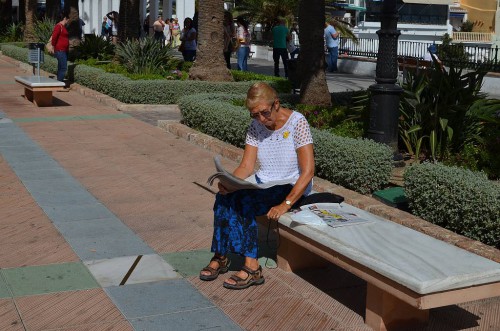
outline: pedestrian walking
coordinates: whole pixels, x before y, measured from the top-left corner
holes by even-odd
[[[184,21],[184,28],[181,35],[180,39],[182,43],[180,47],[184,60],[184,61],[193,62],[196,57],[197,41],[196,43],[197,37],[197,30],[193,27],[193,23],[192,19],[188,17]]]
[[[164,36],[165,46],[169,45],[171,41],[171,35],[170,20],[168,19],[166,19],[164,23],[165,23],[163,33],[164,31]]]
[[[180,26],[178,22],[178,18],[174,18],[173,20],[172,27],[172,47],[177,47],[180,43]]]
[[[326,23],[325,24],[324,34],[325,44],[328,51],[327,64],[327,70],[330,72],[334,72],[338,71],[337,65],[338,55],[338,49],[339,43],[338,39],[339,35],[335,28],[334,29],[334,24],[336,24],[334,19],[333,19]]]
[[[231,70],[230,58],[236,44],[236,38],[234,25],[233,21],[233,17],[231,13],[225,10],[223,23],[224,31],[224,49],[223,53],[227,68]]]
[[[114,11],[112,11],[105,15],[107,16],[109,21],[108,22],[110,26],[110,33],[111,39],[114,44],[116,44],[118,39],[118,24],[119,16],[118,12]]]
[[[247,63],[250,51],[251,36],[248,29],[248,23],[241,17],[237,17],[237,38],[239,45],[237,52],[237,60],[238,70],[244,71],[248,71]]]
[[[280,76],[279,71],[279,62],[281,57],[281,61],[282,59],[285,75],[285,77],[288,77],[288,64],[287,62],[289,58],[288,55],[287,44],[290,40],[290,36],[288,28],[285,26],[285,22],[284,18],[279,18],[279,25],[275,26],[272,30],[273,38],[273,51],[274,71],[274,75],[278,78]]]
[[[164,35],[164,30],[165,24],[163,20],[161,15],[159,15],[153,24],[154,35],[154,39],[159,42],[163,44],[165,36]]]

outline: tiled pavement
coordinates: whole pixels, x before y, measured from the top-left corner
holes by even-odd
[[[74,92],[56,92],[54,107],[38,108],[22,98],[22,89],[14,83],[13,75],[23,74],[20,68],[0,57],[0,277],[0,330],[197,330],[206,329],[229,330],[369,330],[363,323],[365,283],[352,275],[336,268],[308,271],[297,275],[273,269],[273,261],[262,258],[262,264],[267,264],[265,285],[242,291],[225,290],[222,286],[223,277],[213,282],[202,282],[196,276],[210,257],[212,194],[201,187],[213,170],[211,153],[150,125]],[[500,330],[500,300],[485,300],[433,310],[428,330]],[[262,255],[272,255],[272,250],[263,248]],[[134,264],[136,269],[126,278]],[[238,260],[231,269],[238,269]],[[226,160],[228,167],[235,165]]]

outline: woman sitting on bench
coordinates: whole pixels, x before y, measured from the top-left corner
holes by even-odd
[[[258,260],[258,227],[255,216],[266,215],[269,219],[277,221],[281,215],[289,211],[294,203],[311,191],[314,172],[314,163],[313,142],[308,122],[302,114],[282,107],[275,90],[265,83],[255,83],[247,93],[246,105],[253,119],[247,132],[244,154],[240,164],[233,173],[237,177],[244,179],[253,174],[256,161],[260,162],[260,167],[255,176],[257,183],[263,183],[279,180],[288,180],[290,184],[274,186],[266,189],[254,190],[241,190],[230,193],[220,184],[214,207],[214,231],[211,251],[215,253],[209,265],[200,271],[200,279],[210,281],[227,272],[231,263],[227,255],[230,252],[245,256],[244,268],[225,281],[223,286],[230,289],[242,289],[265,283]]]

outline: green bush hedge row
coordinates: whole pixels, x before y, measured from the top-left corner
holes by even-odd
[[[180,80],[132,80],[119,74],[107,73],[100,69],[83,65],[74,65],[69,64],[68,75],[71,80],[89,88],[108,95],[124,103],[141,104],[175,104],[181,96],[200,93],[246,93],[248,89],[255,81],[229,82],[182,81]],[[2,52],[8,56],[27,63],[28,53],[28,49],[9,45],[2,45]],[[42,69],[52,73],[57,73],[57,60],[51,56],[45,55],[45,62],[41,67]],[[282,84],[277,81],[269,81],[269,84],[275,87],[279,90]]]
[[[463,168],[451,167],[440,164],[425,163],[411,166],[406,170],[404,175],[405,191],[409,201],[410,208],[415,215],[450,230],[486,244],[500,248],[500,185],[487,179],[485,174],[471,171]]]
[[[392,168],[392,152],[387,146],[367,140],[338,137],[324,131],[312,129],[314,141],[317,175],[332,182],[357,191],[361,193],[369,193],[379,188],[389,180]],[[239,95],[215,94],[197,94],[183,97],[179,99],[179,104],[183,118],[185,124],[212,136],[239,147],[244,147],[246,131],[251,120],[247,110],[241,106],[235,106],[232,102],[245,98],[244,94]]]

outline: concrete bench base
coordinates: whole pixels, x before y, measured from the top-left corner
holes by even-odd
[[[278,267],[286,271],[292,271],[323,266],[332,263],[368,282],[365,313],[365,323],[376,331],[399,330],[428,323],[430,309],[454,304],[500,296],[500,264],[471,253],[395,223],[383,220],[373,215],[346,204],[342,204],[346,211],[355,213],[371,222],[336,228],[325,226],[311,226],[295,223],[288,213],[283,215],[278,222],[279,232],[279,245],[277,253]],[[264,217],[258,217],[259,222],[266,224],[268,220]]]
[[[35,76],[14,76],[17,83],[24,87],[24,95],[26,99],[32,102],[39,107],[52,106],[53,96],[53,92],[60,90],[65,87],[65,83],[47,77]]]

